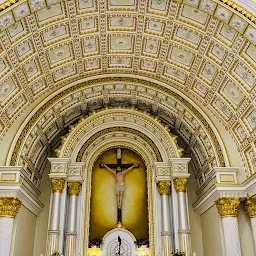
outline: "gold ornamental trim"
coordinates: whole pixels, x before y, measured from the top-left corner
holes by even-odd
[[[17,214],[21,206],[21,202],[18,198],[10,197],[0,197],[0,217],[12,217],[14,218]]]
[[[5,1],[4,2],[0,4],[0,11],[5,9],[17,2],[20,0],[7,0]]]
[[[169,181],[161,181],[157,183],[159,193],[161,194],[159,195],[169,195],[170,193],[170,188],[171,182]]]
[[[64,188],[65,184],[66,181],[65,178],[53,178],[51,179],[52,185],[52,190],[53,194],[55,192],[63,193],[62,192]]]
[[[176,192],[186,192],[187,190],[187,178],[176,178],[174,181],[174,185]]]
[[[249,215],[251,217],[256,217],[256,198],[247,198],[245,202],[245,207],[246,211]]]
[[[79,182],[69,182],[68,185],[68,192],[69,196],[78,196],[80,192],[81,188],[81,183]]]
[[[240,202],[239,198],[231,197],[221,197],[223,198],[219,198],[215,203],[216,203],[216,206],[221,217],[237,217],[237,216],[239,209]]]

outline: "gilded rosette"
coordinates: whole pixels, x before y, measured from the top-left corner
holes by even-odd
[[[68,185],[68,192],[69,196],[74,196],[72,195],[78,196],[80,192],[81,187],[81,183],[79,182],[69,182]]]
[[[256,217],[256,198],[247,198],[245,202],[245,208],[248,213],[250,217]]]
[[[0,197],[0,216],[3,217],[14,217],[16,216],[18,212],[20,207],[21,207],[21,202],[18,198],[10,197]]]
[[[162,195],[169,195],[170,193],[170,188],[171,182],[169,181],[160,181],[159,183],[158,181],[157,187],[158,185],[158,190],[161,196]]]
[[[239,209],[240,202],[239,198],[231,197],[221,197],[223,198],[219,198],[216,202],[216,206],[221,217],[236,217],[238,213]]]
[[[187,179],[185,178],[176,178],[174,181],[174,185],[176,192],[186,192],[187,188]]]
[[[53,178],[51,179],[52,185],[52,192],[57,192],[61,193],[63,191],[65,184],[66,181],[65,178]]]

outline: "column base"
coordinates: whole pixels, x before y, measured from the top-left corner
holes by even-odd
[[[172,250],[172,236],[171,232],[163,232],[161,233],[162,249],[162,254],[160,255],[165,256],[171,256]]]
[[[77,234],[75,233],[66,233],[66,243],[65,256],[76,256],[76,240]]]
[[[51,256],[54,252],[55,251],[59,251],[59,235],[60,235],[59,231],[49,231],[48,234],[47,239],[46,252],[46,256]]]
[[[192,256],[192,252],[191,239],[190,231],[188,230],[181,230],[183,231],[179,231],[179,249],[181,252],[185,252],[186,254],[186,256]]]

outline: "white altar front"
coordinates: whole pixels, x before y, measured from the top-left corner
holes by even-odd
[[[136,239],[133,235],[132,233],[125,229],[121,228],[115,228],[107,233],[103,238],[102,248],[102,252],[101,255],[104,256],[114,256],[118,255],[127,256],[136,255],[136,249],[135,245]],[[120,255],[119,252],[119,244],[120,246]],[[121,239],[120,240],[120,241],[117,240]]]

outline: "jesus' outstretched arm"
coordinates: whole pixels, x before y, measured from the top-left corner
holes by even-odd
[[[115,171],[113,170],[105,164],[101,164],[101,166],[105,168],[115,174]]]
[[[122,172],[124,173],[124,174],[130,170],[136,167],[138,167],[139,164],[135,164],[133,165],[126,170]]]

